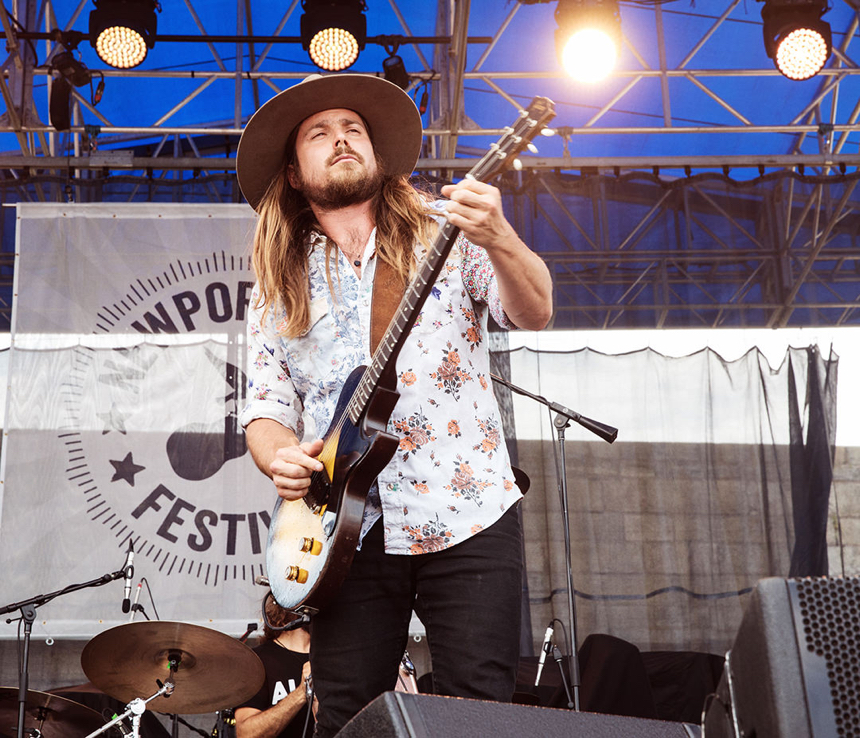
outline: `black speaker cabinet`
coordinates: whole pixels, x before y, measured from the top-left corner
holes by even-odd
[[[537,736],[544,738],[687,738],[698,734],[696,727],[687,727],[683,724],[647,719],[596,714],[439,696],[388,692],[377,698],[361,711],[337,734],[337,738],[518,738]]]
[[[706,738],[731,738],[745,736],[760,738],[860,738],[860,578],[765,579],[759,582],[754,590],[726,662],[726,667],[715,697],[708,708],[704,725]]]

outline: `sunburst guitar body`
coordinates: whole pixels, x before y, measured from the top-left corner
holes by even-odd
[[[384,391],[356,424],[349,420],[349,406],[367,368],[361,365],[352,372],[344,385],[333,417],[337,418],[323,438],[324,448],[318,459],[325,465],[323,471],[312,474],[309,493],[299,500],[289,501],[279,498],[272,513],[267,548],[267,572],[273,595],[279,604],[289,610],[313,613],[326,603],[338,589],[355,553],[361,526],[367,490],[395,453],[399,442],[396,437],[385,432],[385,424],[397,398],[396,393]],[[385,404],[391,407],[385,415]]]

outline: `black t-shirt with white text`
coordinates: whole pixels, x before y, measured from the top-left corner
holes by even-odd
[[[276,704],[294,690],[305,688],[302,678],[302,670],[304,663],[308,661],[308,654],[295,652],[281,646],[274,641],[267,641],[253,649],[265,667],[265,681],[258,693],[239,707],[249,707],[264,711]],[[308,708],[306,704],[278,736],[278,738],[302,738]],[[307,736],[312,735],[314,722],[311,715]]]

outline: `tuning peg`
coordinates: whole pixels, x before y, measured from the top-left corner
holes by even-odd
[[[556,130],[554,129],[548,128],[544,127],[546,128],[541,129],[540,133],[544,136],[549,137],[556,135]]]
[[[518,158],[516,158],[515,160],[514,158],[512,165],[513,169],[518,170],[516,171],[521,171],[523,167],[522,161]]]
[[[538,148],[533,143],[529,142],[527,145],[527,148],[531,153],[536,154],[538,153]]]

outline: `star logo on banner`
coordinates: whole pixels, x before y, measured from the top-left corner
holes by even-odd
[[[104,421],[105,425],[101,435],[104,435],[112,431],[117,431],[125,435],[127,432],[125,425],[125,421],[129,416],[119,412],[115,403],[111,407],[110,411],[106,413],[98,413],[98,417]]]
[[[115,472],[111,480],[113,482],[123,479],[128,482],[130,486],[134,487],[134,475],[147,467],[135,464],[132,457],[132,452],[130,452],[120,461],[111,459],[110,463],[114,466]]]

